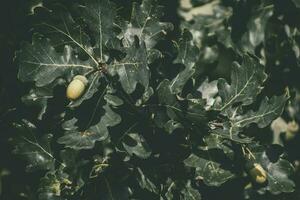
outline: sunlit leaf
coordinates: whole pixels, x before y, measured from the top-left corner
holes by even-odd
[[[134,37],[137,36],[140,41],[144,41],[147,49],[153,48],[160,39],[168,33],[166,32],[173,29],[173,24],[165,22],[159,22],[163,15],[163,10],[161,6],[157,5],[157,1],[148,0],[144,0],[140,6],[138,3],[133,3],[132,13],[130,22],[122,24],[122,31],[123,29],[122,35],[118,36],[123,39],[123,44],[126,46],[131,46],[134,42]]]
[[[64,52],[62,54],[56,52],[53,46],[52,47],[49,40],[39,35],[35,34],[32,39],[32,43],[23,43],[21,50],[17,54],[18,59],[20,67],[18,76],[20,80],[25,81],[34,81],[37,87],[45,86],[49,84],[59,77],[67,77],[71,75],[69,74],[74,74],[78,73],[82,74],[89,71],[93,69],[93,64],[89,61],[82,61],[74,56],[71,46],[65,46]]]
[[[213,159],[212,154],[211,156],[209,151],[203,153],[203,157],[199,155],[199,156],[195,154],[192,154],[186,159],[184,161],[185,166],[195,168],[196,172],[196,179],[203,180],[207,185],[212,186],[219,186],[227,181],[231,179],[235,176],[230,170],[223,168],[222,164],[221,164],[216,161],[212,160]]]
[[[223,111],[234,104],[239,103],[243,105],[248,105],[252,103],[255,99],[257,94],[261,92],[263,82],[266,80],[267,76],[264,71],[264,67],[259,64],[258,60],[248,55],[244,55],[243,60],[241,65],[236,62],[233,63],[231,75],[231,84],[229,85],[225,79],[219,79],[218,84],[218,90],[221,97],[222,101],[221,105],[217,105],[217,110]]]

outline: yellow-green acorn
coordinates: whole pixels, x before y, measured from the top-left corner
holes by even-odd
[[[249,172],[250,175],[253,180],[257,183],[261,184],[265,183],[265,182],[267,179],[267,174],[266,172],[260,164],[256,163],[254,163],[253,168],[250,169]]]
[[[66,94],[68,99],[72,100],[76,100],[77,99],[84,93],[86,86],[88,83],[88,81],[86,77],[81,75],[76,75],[73,79],[69,84],[67,88]]]
[[[288,141],[293,140],[291,139],[295,138],[296,134],[299,130],[299,126],[297,122],[296,121],[292,121],[287,124],[287,128],[285,136],[285,139]]]

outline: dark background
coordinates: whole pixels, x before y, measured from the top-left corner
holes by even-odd
[[[23,198],[19,198],[19,193],[26,190],[27,182],[32,180],[31,175],[24,172],[24,163],[21,161],[11,153],[13,148],[9,143],[9,139],[14,133],[11,131],[10,126],[13,119],[26,115],[19,109],[21,104],[20,98],[25,92],[26,87],[17,81],[17,67],[13,60],[15,50],[18,48],[19,42],[29,36],[28,31],[28,18],[26,16],[28,4],[27,6],[24,1],[9,0],[9,1],[2,2],[0,9],[0,67],[1,70],[0,75],[0,137],[0,165],[1,175],[4,171],[8,171],[9,174],[5,176],[1,176],[2,190],[0,195],[0,199],[6,199],[17,200]],[[18,113],[15,112],[18,107]]]

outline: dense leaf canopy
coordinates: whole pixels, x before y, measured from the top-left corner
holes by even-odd
[[[38,173],[40,183],[35,183],[34,199],[47,200],[84,199],[159,199],[171,200],[175,199],[190,200],[211,199],[207,194],[206,188],[222,187],[236,181],[241,183],[243,199],[254,199],[260,195],[280,195],[295,192],[295,166],[287,155],[285,147],[263,139],[264,132],[270,132],[269,126],[278,116],[291,114],[291,107],[295,110],[294,87],[291,83],[282,83],[278,89],[269,89],[275,78],[274,71],[281,73],[299,66],[299,22],[289,22],[289,16],[278,1],[224,0],[220,1],[202,0],[180,1],[175,11],[177,18],[173,19],[164,13],[169,9],[160,5],[165,3],[155,0],[130,1],[104,0],[80,0],[72,2],[46,0],[33,5],[30,15],[30,39],[21,42],[15,56],[19,81],[28,85],[29,89],[22,97],[23,107],[35,108],[34,117],[13,118],[12,128],[17,134],[12,139],[15,153],[25,160],[28,173]],[[87,80],[83,93],[78,99],[70,100],[65,96],[66,89],[76,75],[86,76]],[[258,163],[266,173],[267,180],[262,184],[256,183],[248,172]],[[292,0],[289,5],[299,15],[300,1]],[[293,120],[298,120],[294,111]]]

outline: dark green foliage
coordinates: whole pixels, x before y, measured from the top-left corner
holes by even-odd
[[[238,182],[240,189],[236,191],[242,199],[275,198],[279,195],[287,196],[290,192],[298,196],[294,162],[297,158],[288,158],[286,146],[279,147],[266,138],[270,125],[276,118],[289,115],[292,108],[297,110],[298,103],[293,92],[298,90],[295,78],[291,80],[285,79],[287,73],[299,72],[299,23],[288,20],[293,16],[282,9],[280,1],[250,0],[224,0],[220,1],[200,0],[190,1],[190,7],[174,6],[166,9],[173,1],[142,0],[138,2],[110,0],[89,0],[67,1],[45,0],[42,5],[35,1],[28,4],[38,6],[31,9],[29,26],[31,31],[26,41],[20,43],[16,52],[15,61],[18,68],[18,80],[25,84],[27,89],[22,89],[22,102],[14,109],[24,114],[17,117],[17,113],[4,119],[11,125],[8,129],[15,133],[10,139],[14,148],[13,152],[26,161],[26,170],[34,175],[34,181],[28,181],[28,191],[23,191],[24,199],[56,200],[75,199],[85,200],[102,199],[153,199],[168,200],[179,199],[186,200],[215,199],[211,191]],[[82,96],[70,102],[66,97],[66,88],[76,75],[84,75],[88,81]],[[249,166],[254,163],[260,164],[267,174],[267,181],[263,184],[256,183],[249,175]],[[299,1],[291,0],[288,5],[299,15]],[[28,114],[22,110],[34,108],[36,112]],[[294,112],[292,119],[299,120]],[[280,80],[277,74],[284,74]],[[175,13],[168,13],[172,8]]]

